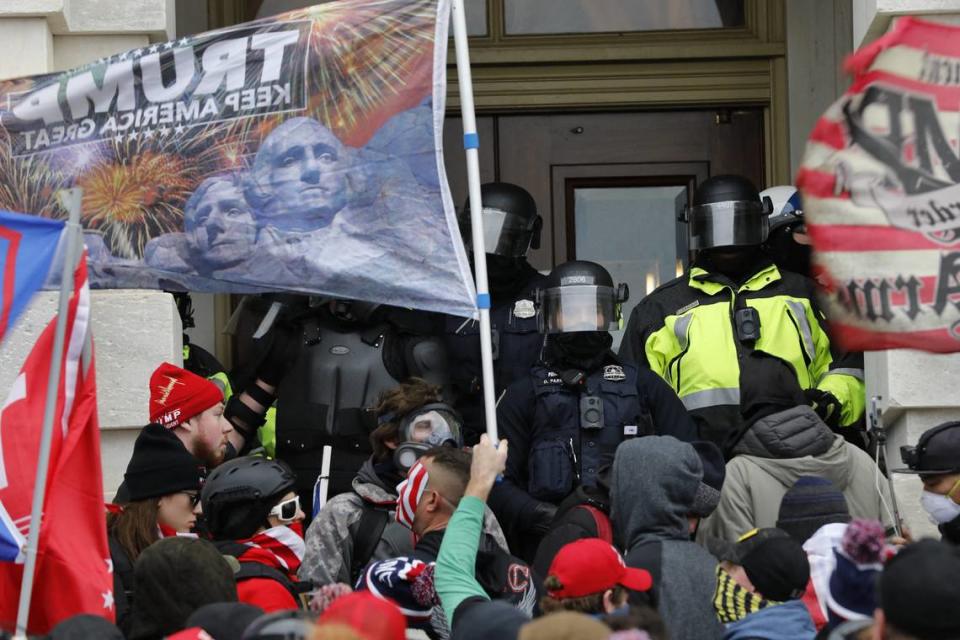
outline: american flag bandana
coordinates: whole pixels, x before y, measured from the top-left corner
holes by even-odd
[[[396,509],[396,520],[412,530],[414,518],[417,506],[428,482],[428,472],[419,460],[408,472],[406,479],[397,486],[398,499]]]
[[[908,17],[899,19],[885,36],[854,53],[845,65],[854,78],[851,86],[821,117],[810,136],[797,181],[815,251],[815,274],[825,288],[825,310],[833,332],[847,350],[878,350],[904,347],[936,352],[960,352],[960,72],[960,28]]]

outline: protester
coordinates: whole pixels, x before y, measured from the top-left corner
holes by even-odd
[[[547,532],[561,502],[579,486],[596,486],[599,470],[610,462],[619,443],[653,434],[673,435],[688,442],[697,439],[697,429],[674,392],[663,380],[649,371],[624,364],[610,349],[613,339],[609,331],[618,327],[621,305],[629,297],[626,285],[615,285],[608,271],[597,263],[572,260],[553,269],[539,295],[537,312],[540,331],[545,335],[541,361],[506,390],[497,407],[498,432],[512,443],[511,454],[503,480],[491,495],[491,506],[505,528],[514,553],[531,560],[541,537]]]
[[[691,517],[703,477],[702,463],[693,446],[670,437],[661,436],[643,438],[623,443],[618,449],[613,465],[611,491],[613,524],[619,541],[623,544],[627,566],[645,569],[652,575],[653,583],[650,599],[663,618],[670,634],[674,640],[719,638],[723,632],[712,607],[716,581],[716,560],[702,547],[691,541]]]
[[[230,565],[212,544],[203,540],[181,537],[162,539],[144,550],[134,565],[134,581],[136,597],[133,605],[131,631],[127,636],[129,640],[155,640],[184,628],[190,615],[205,604],[237,601],[237,587]]]
[[[241,640],[308,640],[313,632],[314,626],[312,619],[304,613],[299,611],[280,611],[264,614],[249,624],[244,631]]]
[[[804,396],[789,363],[759,351],[747,355],[741,387],[741,403],[746,429],[731,449],[735,456],[727,465],[727,474],[718,509],[701,526],[698,539],[703,540],[710,536],[732,541],[754,528],[772,527],[776,524],[784,495],[801,476],[816,476],[829,479],[842,491],[852,516],[880,520],[889,528],[894,524],[886,505],[891,504],[886,481],[878,480],[880,471],[869,455],[833,432],[804,400]]]
[[[517,636],[517,640],[608,640],[612,630],[596,618],[572,611],[558,611],[539,618],[524,625]]]
[[[398,488],[397,521],[412,530],[416,543],[410,558],[395,558],[372,563],[358,582],[358,588],[365,588],[396,601],[407,616],[410,627],[425,628],[435,637],[445,638],[449,636],[449,626],[440,606],[433,607],[432,568],[425,563],[435,563],[450,518],[462,498],[470,476],[471,457],[469,453],[448,447],[429,449],[409,471],[407,477]],[[536,603],[537,591],[528,566],[521,560],[510,555],[496,520],[487,522],[476,560],[476,576],[491,599],[507,600],[531,616]],[[428,625],[423,626],[425,606]],[[416,597],[425,590],[431,593]]]
[[[448,525],[436,564],[435,587],[450,625],[452,640],[470,640],[496,637],[511,640],[515,639],[521,628],[530,618],[522,612],[504,601],[492,601],[476,578],[474,569],[484,520],[485,502],[498,478],[505,468],[508,452],[508,442],[502,439],[496,447],[484,433],[472,451],[471,476],[463,497]]]
[[[440,400],[440,388],[417,378],[383,393],[375,409],[381,425],[370,435],[374,452],[353,481],[353,491],[336,496],[329,501],[311,523],[306,535],[307,550],[300,577],[319,585],[338,583],[355,584],[365,566],[371,561],[411,555],[414,546],[410,529],[397,522],[398,487],[417,459],[433,446],[460,446],[462,439],[458,414]]]
[[[240,602],[224,602],[204,605],[200,607],[190,615],[185,624],[187,628],[196,627],[202,628],[214,640],[234,640],[241,637],[248,626],[265,613],[258,607]]]
[[[836,550],[840,545],[848,523],[851,519],[845,498],[838,488],[828,479],[802,475],[786,493],[781,503],[776,526],[790,535],[793,539],[802,544],[808,558],[811,577],[803,600],[818,632],[826,625],[828,619],[827,601],[829,590],[829,581],[836,565]]]
[[[101,616],[86,614],[81,614],[66,619],[60,622],[51,630],[47,640],[125,640],[125,635],[121,630]]]
[[[960,637],[960,581],[956,580],[960,572],[960,550],[940,542],[927,539],[907,546],[887,562],[880,577],[878,591],[880,607],[876,611],[872,640],[952,640]]]
[[[562,548],[553,561],[544,582],[546,594],[540,601],[541,611],[546,614],[566,610],[594,615],[624,613],[628,610],[627,603],[628,590],[646,593],[652,586],[652,577],[647,570],[626,567],[623,558],[617,550],[607,542],[596,538],[587,538],[569,544]]]
[[[497,182],[481,184],[482,216],[486,251],[485,258],[491,302],[490,314],[493,343],[494,377],[497,398],[516,380],[527,375],[539,358],[543,340],[538,330],[535,309],[536,291],[545,283],[545,277],[530,265],[526,257],[529,250],[540,248],[542,220],[533,197],[524,188],[508,183]],[[450,361],[450,381],[456,405],[465,418],[465,444],[474,445],[485,430],[479,320],[443,315],[442,335]],[[468,200],[457,215],[468,258],[473,266],[470,204]]]
[[[716,541],[716,554],[721,561],[717,569],[717,588],[714,602],[718,618],[727,625],[723,640],[811,640],[816,633],[812,620],[801,598],[809,580],[809,567],[806,555],[799,543],[783,531],[773,528],[750,531],[735,544]]]
[[[212,472],[204,484],[201,494],[202,505],[210,533],[220,552],[239,561],[240,569],[236,576],[239,600],[259,607],[268,613],[299,608],[299,596],[309,585],[298,584],[297,573],[304,555],[304,544],[301,524],[304,517],[294,490],[295,479],[291,471],[283,463],[255,457],[245,457],[229,461]]]
[[[921,436],[916,446],[901,448],[901,454],[907,469],[896,469],[896,473],[910,473],[919,475],[924,487],[921,500],[921,504],[933,522],[937,524],[944,541],[954,545],[960,545],[960,422],[946,422],[925,431]]]
[[[150,424],[142,430],[135,441],[132,455],[124,476],[130,501],[122,507],[113,507],[107,518],[108,541],[113,565],[114,596],[117,625],[127,634],[130,630],[130,613],[135,598],[134,583],[134,564],[142,552],[157,540],[192,531],[197,520],[200,487],[204,474],[204,469],[199,460],[189,453],[178,440],[160,425]]]
[[[698,252],[691,270],[645,297],[633,310],[619,351],[622,359],[651,369],[672,385],[701,428],[701,437],[714,441],[729,457],[732,440],[743,430],[744,418],[740,413],[741,375],[750,363],[741,356],[757,348],[789,362],[795,382],[804,390],[805,404],[814,405],[820,417],[832,425],[845,426],[855,423],[864,411],[865,402],[862,372],[839,366],[831,354],[830,341],[815,299],[813,282],[803,275],[778,269],[760,248],[768,233],[769,198],[762,201],[755,186],[743,176],[715,175],[698,186],[688,216],[690,248]]]
[[[336,599],[319,618],[317,622],[321,629],[329,623],[342,624],[356,631],[363,640],[404,640],[407,626],[405,616],[395,604],[367,592],[357,592]]]
[[[836,557],[835,568],[830,579],[826,599],[829,618],[828,631],[846,622],[871,620],[877,605],[876,592],[877,581],[882,570],[886,546],[885,532],[881,524],[876,521],[855,519],[847,526],[840,547],[834,551]]]
[[[647,605],[632,604],[627,606],[627,610],[605,615],[600,618],[613,632],[622,632],[622,635],[615,634],[611,636],[611,640],[669,640],[668,632],[662,618],[655,609]]]

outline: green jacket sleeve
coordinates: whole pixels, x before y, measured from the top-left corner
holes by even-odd
[[[454,614],[458,606],[467,598],[479,596],[488,599],[487,594],[475,578],[476,559],[483,525],[485,506],[484,502],[472,496],[467,496],[461,500],[447,527],[436,563],[435,572],[435,587],[447,618],[452,629]]]

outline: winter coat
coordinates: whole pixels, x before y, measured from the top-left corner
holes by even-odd
[[[723,628],[716,615],[713,600],[717,582],[716,573],[717,560],[702,547],[690,541],[688,517],[702,476],[702,465],[694,447],[668,436],[651,436],[627,441],[618,448],[612,469],[611,514],[618,540],[625,545],[627,566],[647,569],[653,576],[652,598],[674,640],[708,640],[722,637]]]
[[[729,623],[723,636],[723,640],[811,640],[817,635],[812,620],[804,604],[798,600],[792,600],[785,603],[765,608],[750,614],[737,622]]]
[[[751,426],[735,449],[737,455],[728,463],[719,506],[713,514],[702,522],[698,532],[698,540],[703,541],[709,536],[734,541],[751,529],[776,526],[782,497],[800,476],[816,476],[830,479],[843,493],[853,517],[879,520],[889,527],[893,524],[880,496],[889,503],[887,484],[883,479],[877,480],[878,468],[867,453],[846,442],[842,436],[834,434],[810,407],[798,406],[762,418]]]
[[[333,497],[312,521],[305,536],[306,552],[299,573],[300,580],[309,580],[317,587],[333,583],[354,584],[356,576],[350,574],[354,547],[357,536],[356,528],[366,509],[382,509],[388,514],[388,522],[370,560],[377,560],[410,555],[413,550],[413,539],[411,530],[396,522],[395,513],[396,491],[394,486],[389,486],[375,471],[372,457],[365,462],[352,483],[353,491]]]

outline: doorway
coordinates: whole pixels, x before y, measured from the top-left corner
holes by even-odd
[[[606,114],[557,114],[485,116],[478,118],[481,182],[500,180],[520,185],[532,193],[544,222],[541,248],[531,252],[530,262],[543,272],[572,259],[596,261],[607,268],[616,282],[628,283],[631,297],[623,308],[624,318],[645,295],[684,271],[688,263],[686,225],[678,220],[685,206],[690,203],[697,185],[714,174],[733,173],[747,176],[761,189],[764,185],[763,109],[701,110]],[[460,118],[448,118],[445,124],[446,169],[456,207],[463,207],[467,190]],[[615,345],[620,343],[620,332],[614,332]]]

